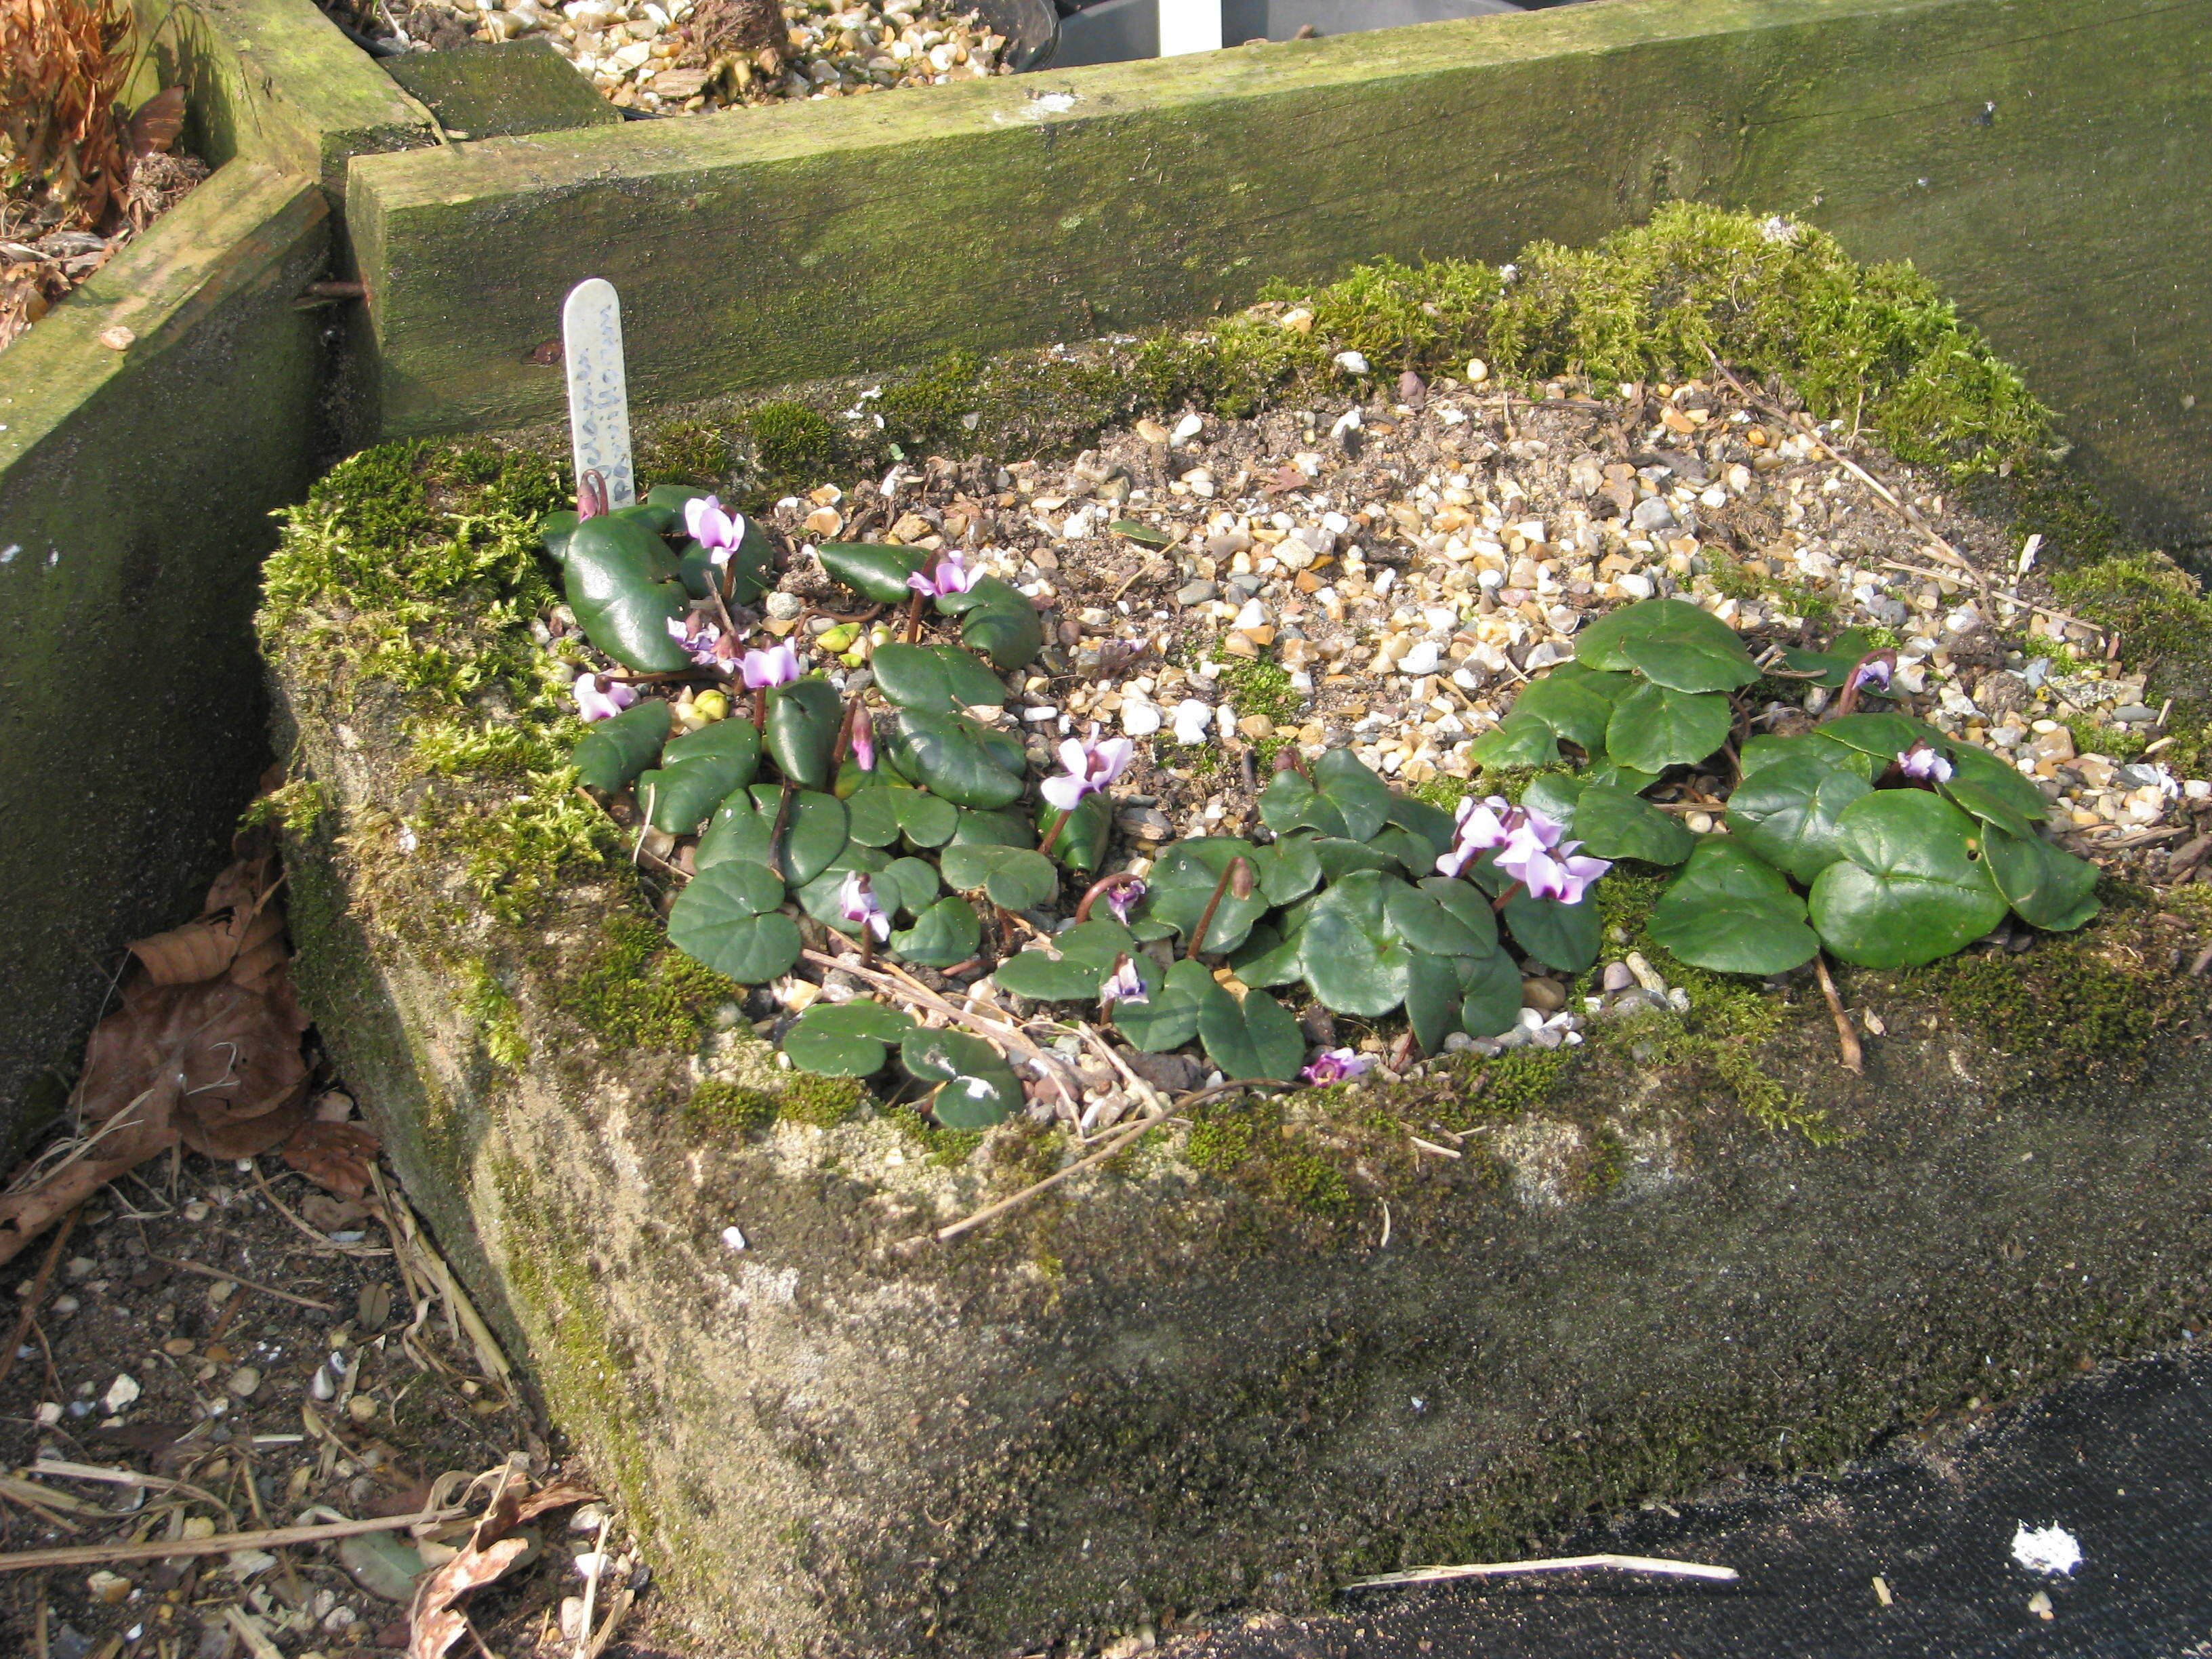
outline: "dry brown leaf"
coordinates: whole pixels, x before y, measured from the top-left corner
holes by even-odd
[[[516,1512],[514,1524],[523,1524],[555,1509],[594,1501],[600,1495],[590,1488],[574,1481],[561,1480],[550,1483],[524,1502]]]
[[[376,1136],[359,1123],[308,1121],[295,1131],[283,1146],[282,1155],[286,1164],[329,1191],[347,1199],[358,1200],[365,1194],[369,1182],[369,1170],[381,1145]]]
[[[188,984],[211,979],[224,973],[239,954],[240,942],[233,919],[227,915],[219,919],[203,919],[132,943],[127,948],[138,959],[154,984],[166,986]]]
[[[134,157],[169,149],[181,132],[185,113],[185,94],[183,87],[173,87],[164,89],[142,103],[132,115],[128,125],[129,149]]]
[[[368,1218],[369,1212],[365,1205],[351,1200],[342,1200],[324,1192],[307,1194],[299,1206],[299,1214],[312,1226],[326,1234],[350,1229]]]
[[[453,1558],[425,1577],[417,1589],[410,1611],[410,1632],[405,1659],[441,1659],[465,1630],[465,1616],[453,1604],[469,1591],[496,1581],[529,1547],[527,1539],[508,1537],[480,1550],[472,1540]]]

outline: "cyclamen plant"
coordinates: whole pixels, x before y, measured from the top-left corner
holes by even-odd
[[[1584,630],[1576,659],[1530,686],[1477,755],[1491,765],[1559,763],[1565,743],[1586,763],[1539,780],[1521,802],[1468,797],[1454,815],[1397,793],[1347,750],[1286,760],[1257,801],[1266,839],[1195,836],[1166,846],[1145,874],[1102,872],[1111,837],[1111,790],[1136,758],[1127,738],[1066,738],[1055,774],[1033,779],[1020,739],[988,722],[1044,641],[1031,602],[960,556],[887,544],[823,545],[822,568],[875,609],[838,620],[824,650],[858,646],[894,719],[879,735],[867,694],[842,697],[787,639],[757,641],[750,610],[773,577],[773,550],[759,529],[698,492],[659,488],[635,507],[549,517],[544,534],[586,641],[624,669],[577,680],[579,777],[606,797],[632,793],[647,823],[684,846],[670,873],[690,876],[666,914],[673,944],[740,984],[776,981],[808,953],[886,987],[900,965],[990,969],[1005,994],[1097,1012],[1126,1043],[1156,1053],[1196,1042],[1227,1078],[1331,1085],[1358,1077],[1370,1058],[1343,1048],[1316,1054],[1276,990],[1294,986],[1337,1015],[1402,1018],[1419,1050],[1506,1033],[1520,1019],[1523,974],[1589,970],[1602,942],[1593,888],[1620,859],[1681,869],[1651,917],[1653,935],[1686,961],[1723,971],[1779,974],[1827,950],[1876,967],[1929,960],[1987,931],[2008,906],[2033,926],[2075,927],[2094,911],[2094,870],[2040,838],[2041,795],[2004,762],[1899,714],[1858,712],[1856,700],[1888,687],[1893,659],[1848,638],[1827,653],[1784,653],[1795,672],[1841,690],[1837,717],[1798,738],[1750,737],[1733,695],[1761,672],[1731,629],[1693,605],[1662,599],[1620,610]],[[863,998],[808,1006],[783,1038],[793,1064],[826,1075],[870,1077],[892,1062],[933,1090],[927,1108],[948,1127],[983,1127],[1024,1105],[1025,1091],[1006,1054],[973,1033],[924,1027],[889,1003]],[[1695,837],[1642,793],[1719,752],[1741,769],[1723,836]],[[1086,884],[1068,921],[1054,921],[1070,883]],[[665,690],[695,688],[681,720]],[[1018,949],[1017,913],[1040,939]]]

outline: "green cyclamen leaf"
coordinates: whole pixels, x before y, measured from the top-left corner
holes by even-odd
[[[775,785],[758,784],[733,793],[713,812],[694,854],[695,868],[702,870],[728,861],[747,862],[781,870],[793,886],[804,886],[828,868],[843,854],[848,841],[845,805],[833,796],[816,792],[794,791],[787,809],[783,809],[783,832],[780,843],[771,848],[771,836],[781,803],[781,791]]]
[[[1960,742],[1952,751],[1953,775],[1940,786],[1943,793],[1966,811],[2020,838],[2033,837],[2033,825],[2049,817],[2049,805],[2034,783],[2006,760],[1976,745]]]
[[[1651,682],[1679,692],[1722,692],[1756,680],[1759,670],[1733,629],[1698,606],[1676,599],[1650,599],[1616,610],[1591,624],[1577,636],[1576,659],[1585,666],[1600,671],[1640,671]]]
[[[1308,981],[1318,999],[1334,1012],[1373,1016],[1385,1014],[1400,1006],[1407,994],[1409,950],[1388,914],[1392,895],[1411,891],[1403,883],[1380,872],[1359,872],[1348,876],[1322,895],[1310,912],[1302,937],[1301,955]]]
[[[786,893],[783,881],[759,865],[734,860],[699,872],[685,887],[667,915],[669,939],[680,950],[732,981],[750,986],[767,982],[787,972],[798,959],[802,940],[796,921],[779,909]]]
[[[797,1068],[817,1074],[836,1077],[867,1077],[879,1072],[888,1061],[887,1045],[900,1042],[915,1030],[913,1020],[903,1012],[868,999],[857,998],[842,1004],[817,1003],[805,1009],[785,1036],[781,1047]]]
[[[931,1114],[941,1126],[957,1129],[978,1129],[994,1127],[1021,1109],[1024,1100],[1022,1086],[1004,1058],[981,1038],[948,1030],[915,1030],[906,1036],[900,1048],[902,1063],[919,1080],[939,1085],[931,1101]]]
[[[1812,745],[1801,744],[1742,780],[1729,799],[1727,811],[1730,832],[1754,854],[1808,886],[1826,866],[1844,856],[1837,826],[1843,812],[1872,788],[1856,771],[1832,764]]]
[[[967,961],[975,955],[981,939],[981,923],[973,907],[966,899],[952,894],[939,900],[921,913],[910,929],[893,933],[889,942],[891,949],[905,959],[925,966],[948,967]]]
[[[1656,773],[1670,765],[1694,763],[1716,751],[1727,739],[1734,717],[1729,698],[1718,692],[1690,693],[1653,682],[1645,684],[1624,696],[1613,708],[1606,738],[1607,752],[1616,762]]]
[[[1205,914],[1221,878],[1237,858],[1252,860],[1255,850],[1249,842],[1230,837],[1200,837],[1173,843],[1159,856],[1148,879],[1148,891],[1137,913],[1144,918],[1164,923],[1186,940]],[[1224,953],[1237,948],[1270,905],[1257,880],[1257,866],[1250,895],[1240,899],[1232,890],[1224,890],[1200,949],[1204,953]]]
[[[1714,971],[1774,975],[1802,965],[1816,955],[1821,941],[1806,924],[1806,906],[1778,871],[1726,838],[1703,839],[1652,911],[1649,925],[1652,937],[1685,963]]]
[[[1002,708],[1007,696],[1003,684],[975,653],[949,645],[929,647],[892,642],[877,647],[869,661],[878,686],[886,699],[900,707],[954,714],[969,707]]]
[[[1869,793],[1848,807],[1839,818],[1838,834],[1845,858],[1826,867],[1813,885],[1809,904],[1812,923],[1833,953],[1859,965],[1886,969],[1917,965],[1951,953],[1993,928],[2008,908],[1984,859],[1977,855],[1980,826],[1936,794],[1911,788]]]
[[[929,556],[927,550],[883,544],[821,544],[817,550],[826,574],[872,600],[886,605],[904,605],[913,597],[907,579],[922,569]]]
[[[659,769],[641,775],[637,790],[641,801],[650,799],[649,823],[666,834],[681,836],[694,833],[716,805],[735,790],[750,783],[757,769],[761,750],[759,734],[748,720],[731,717],[667,743]]]
[[[1022,796],[1026,785],[1018,743],[1010,765],[1004,750],[990,740],[994,735],[964,716],[908,710],[902,713],[896,745],[901,765],[932,792],[957,806],[990,810],[1009,805]]]
[[[1162,975],[1148,957],[1133,956],[1132,959],[1148,994],[1143,1001],[1117,1001],[1112,1007],[1113,1024],[1117,1032],[1143,1052],[1165,1053],[1188,1042],[1197,1034],[1202,1005],[1212,995],[1226,995],[1204,964],[1180,957]]]
[[[2052,932],[2070,931],[2086,923],[2101,908],[2094,895],[2100,872],[2095,866],[2048,843],[2039,836],[2019,837],[1992,829],[1984,839],[1984,852],[1994,883],[2015,912],[2032,926]]]
[[[671,726],[672,708],[665,701],[650,698],[592,726],[576,745],[570,757],[585,784],[608,794],[617,793],[635,780],[659,756]]]
[[[1689,856],[1698,840],[1675,819],[1628,791],[1595,782],[1579,793],[1572,821],[1572,834],[1583,842],[1583,851],[1588,855],[1611,860],[1630,858],[1659,865],[1679,864]]]
[[[1604,752],[1607,726],[1613,713],[1613,703],[1606,696],[1572,679],[1552,676],[1534,681],[1519,694],[1512,705],[1510,715],[1540,721],[1559,738],[1573,742],[1593,756]]]
[[[1200,992],[1197,1032],[1210,1060],[1228,1077],[1289,1081],[1297,1078],[1304,1063],[1306,1046],[1304,1033],[1295,1019],[1282,1005],[1262,991],[1249,989],[1240,1000],[1209,978],[1209,990]]]
[[[1468,753],[1474,764],[1485,769],[1510,769],[1556,764],[1560,759],[1556,732],[1547,722],[1533,717],[1510,714],[1497,726],[1476,738]]]
[[[954,889],[983,892],[1001,908],[1018,911],[1030,909],[1043,904],[1058,892],[1059,875],[1049,859],[1033,850],[1001,847],[968,845],[945,848],[939,862],[943,878]]]
[[[809,677],[773,690],[768,699],[765,739],[768,750],[786,778],[805,789],[825,789],[831,781],[830,761],[845,713],[843,700],[823,678]]]
[[[1601,945],[1602,922],[1593,892],[1572,906],[1551,899],[1534,898],[1523,890],[1516,891],[1506,900],[1504,915],[1507,928],[1521,948],[1533,958],[1569,974],[1583,972],[1595,963]]]
[[[626,666],[640,672],[669,672],[690,667],[689,654],[669,632],[669,623],[684,617],[689,605],[675,562],[659,534],[637,519],[604,514],[581,522],[568,539],[563,569],[565,597],[590,643]]]

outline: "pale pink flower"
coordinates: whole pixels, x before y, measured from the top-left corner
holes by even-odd
[[[1306,1081],[1317,1086],[1326,1086],[1362,1077],[1375,1064],[1373,1056],[1361,1054],[1348,1048],[1340,1048],[1325,1051],[1303,1069],[1301,1075]]]
[[[764,650],[745,651],[739,667],[743,680],[748,689],[760,690],[794,683],[800,676],[800,665],[797,649],[786,642]]]
[[[843,921],[872,933],[879,942],[888,941],[890,931],[890,919],[873,894],[868,877],[860,871],[848,872],[838,892],[838,907]]]
[[[1092,722],[1087,739],[1067,738],[1060,744],[1059,757],[1066,775],[1044,781],[1040,791],[1046,801],[1064,812],[1073,811],[1086,795],[1103,791],[1119,778],[1134,757],[1134,744],[1129,738],[1098,739],[1099,724]]]
[[[631,686],[617,682],[603,682],[599,675],[588,674],[579,677],[571,688],[580,717],[588,723],[609,719],[636,703],[639,693]]]

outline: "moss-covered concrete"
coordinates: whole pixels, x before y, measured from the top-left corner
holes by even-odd
[[[428,109],[453,138],[467,139],[620,124],[623,117],[544,36],[504,43],[409,55],[389,61],[386,72]]]
[[[394,447],[349,461],[292,515],[262,616],[290,750],[314,787],[289,805],[301,991],[448,1250],[647,1538],[657,1572],[714,1651],[740,1655],[1021,1652],[1234,1608],[1310,1607],[1346,1577],[1409,1564],[1513,1553],[1596,1509],[1683,1495],[1736,1469],[1827,1467],[1966,1406],[2017,1395],[2097,1356],[2165,1342],[2212,1312],[2212,1142],[2204,1134],[2206,992],[2172,968],[2195,922],[2123,889],[2081,936],[1899,976],[1847,975],[1843,994],[1883,1018],[1863,1081],[1843,1074],[1817,993],[1784,999],[1672,962],[1642,932],[1653,884],[1607,883],[1607,924],[1690,993],[1691,1012],[1605,1027],[1580,1051],[1522,1052],[1420,1084],[1203,1104],[1112,1162],[945,1248],[916,1240],[1073,1156],[1062,1137],[1026,1124],[957,1137],[867,1103],[852,1084],[793,1079],[739,1019],[732,988],[669,951],[628,863],[559,765],[568,721],[527,620],[551,597],[529,526],[559,484],[542,454]]]
[[[570,284],[597,275],[623,289],[633,392],[656,404],[924,362],[955,347],[988,351],[1189,319],[1250,300],[1263,276],[1325,282],[1359,258],[1504,258],[1533,235],[1583,244],[1675,196],[1805,215],[1863,259],[1911,258],[2043,386],[2107,493],[2154,536],[2203,535],[2212,511],[2212,393],[2201,385],[2212,339],[2212,272],[2198,257],[2195,205],[2212,187],[2212,23],[2201,10],[2130,0],[2087,12],[2048,0],[1621,0],[1618,3],[951,87],[914,97],[853,99],[362,160],[351,172],[349,208],[373,282],[387,432],[453,431],[546,417],[559,406],[560,374],[532,361]]]

